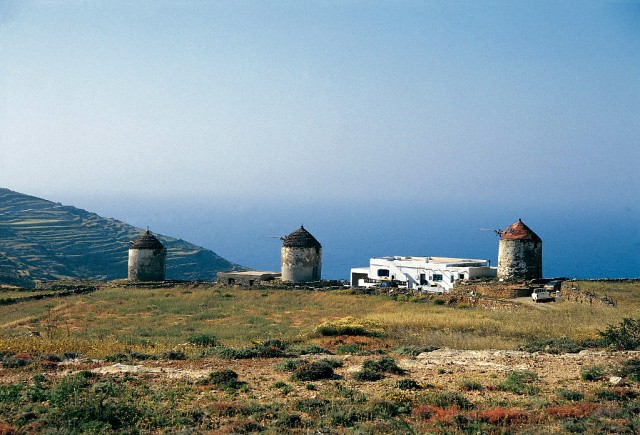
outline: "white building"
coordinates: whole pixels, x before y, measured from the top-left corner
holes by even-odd
[[[454,288],[456,281],[477,278],[486,278],[497,277],[497,268],[490,266],[490,260],[435,257],[412,257],[390,256],[388,257],[370,258],[370,266],[366,268],[351,268],[350,281],[351,287],[369,287],[386,282],[396,282],[399,286],[411,289],[422,289],[428,291],[447,292]]]

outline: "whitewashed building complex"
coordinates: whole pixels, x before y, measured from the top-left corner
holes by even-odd
[[[426,291],[447,292],[454,288],[457,281],[477,278],[494,278],[497,274],[497,268],[491,267],[490,260],[437,257],[425,257],[390,256],[386,257],[371,258],[369,268],[351,268],[350,281],[351,287],[371,287],[387,282],[411,289],[420,289]]]

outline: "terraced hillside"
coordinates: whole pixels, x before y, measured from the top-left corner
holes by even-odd
[[[36,279],[58,279],[65,278],[88,279],[109,279],[126,278],[129,242],[138,237],[143,230],[113,219],[103,217],[77,208],[14,192],[7,189],[0,189],[0,283],[28,286]],[[186,280],[212,280],[219,271],[242,269],[239,265],[230,262],[211,251],[174,238],[157,235],[167,249],[167,279]]]

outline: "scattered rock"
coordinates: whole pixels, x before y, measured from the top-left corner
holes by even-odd
[[[616,386],[620,386],[624,385],[624,379],[621,377],[617,376],[613,376],[609,378],[609,383],[612,385]]]

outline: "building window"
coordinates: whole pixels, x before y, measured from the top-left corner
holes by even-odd
[[[378,269],[377,274],[378,277],[389,277],[389,270],[387,269]]]
[[[433,274],[433,281],[442,281],[443,279],[443,275],[441,274]]]

